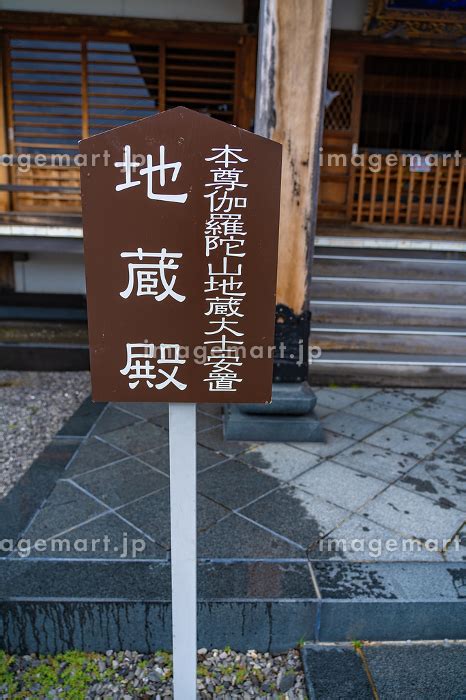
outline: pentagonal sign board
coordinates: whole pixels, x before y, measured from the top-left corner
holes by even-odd
[[[92,386],[94,400],[107,401],[228,402],[268,402],[271,398],[281,159],[281,145],[186,108],[176,108],[80,141],[81,179]]]

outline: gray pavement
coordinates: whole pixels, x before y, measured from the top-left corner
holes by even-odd
[[[227,442],[223,439],[221,406],[201,405],[198,409],[198,551],[200,558],[295,560],[406,561],[466,561],[466,390],[343,388],[317,388],[317,409],[326,431],[326,443],[267,443]],[[23,531],[24,538],[47,540],[33,556],[97,559],[119,559],[127,539],[141,539],[139,558],[169,559],[168,406],[163,404],[108,404],[85,429],[80,431],[79,415],[71,419],[56,440],[58,445],[77,439],[80,445],[48,496]],[[92,551],[82,541],[107,535],[111,545],[96,544]],[[70,542],[62,551],[52,548],[52,541],[60,536]]]
[[[415,700],[466,700],[466,644],[462,642],[416,643],[357,643],[352,644],[305,644],[302,654],[310,700]]]

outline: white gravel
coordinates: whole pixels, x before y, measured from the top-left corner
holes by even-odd
[[[0,497],[4,497],[50,440],[90,392],[90,380],[88,372],[32,372],[0,371]]]

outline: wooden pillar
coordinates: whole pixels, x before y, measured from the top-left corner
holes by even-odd
[[[331,0],[262,0],[261,7],[256,100],[255,132],[283,143],[283,153],[277,303],[285,305],[296,314],[307,313],[309,296],[308,288],[317,210],[319,174],[319,147],[321,143],[331,14]]]
[[[319,150],[322,132],[324,95],[330,30],[331,0],[261,0],[256,97],[255,132],[282,143],[283,155],[274,369],[274,383],[271,403],[264,406],[230,408],[225,417],[225,435],[227,439],[297,442],[321,442],[324,438],[322,427],[313,410],[317,400],[308,383],[309,301],[308,285],[316,217],[319,174]]]

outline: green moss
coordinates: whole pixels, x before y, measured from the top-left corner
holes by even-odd
[[[11,666],[14,661],[13,657],[7,655],[4,651],[0,651],[0,694],[10,698],[16,692],[17,686],[14,675],[11,670]]]
[[[73,651],[57,656],[57,662],[65,664],[61,672],[60,683],[63,687],[67,689],[67,694],[63,696],[70,700],[85,700],[88,687],[99,677],[99,672],[97,662],[94,656],[90,656],[80,652]]]
[[[25,671],[21,679],[21,688],[14,698],[26,698],[31,696],[36,697],[42,697],[47,698],[52,690],[56,689],[60,686],[59,677],[57,671],[55,659],[51,659],[49,664],[41,657],[39,664],[29,668]]]
[[[258,679],[260,683],[263,683],[265,680],[265,676],[261,669],[259,669],[253,668],[252,671],[253,675]]]
[[[13,700],[25,700],[32,697],[40,697],[46,699],[52,696],[54,690],[54,696],[66,700],[85,700],[89,688],[100,676],[97,663],[98,655],[73,651],[51,657],[38,657],[38,663],[25,670],[19,683],[15,683],[14,689],[8,695]]]
[[[237,683],[241,684],[242,683],[243,683],[247,676],[247,670],[243,668],[239,668],[236,675]]]

